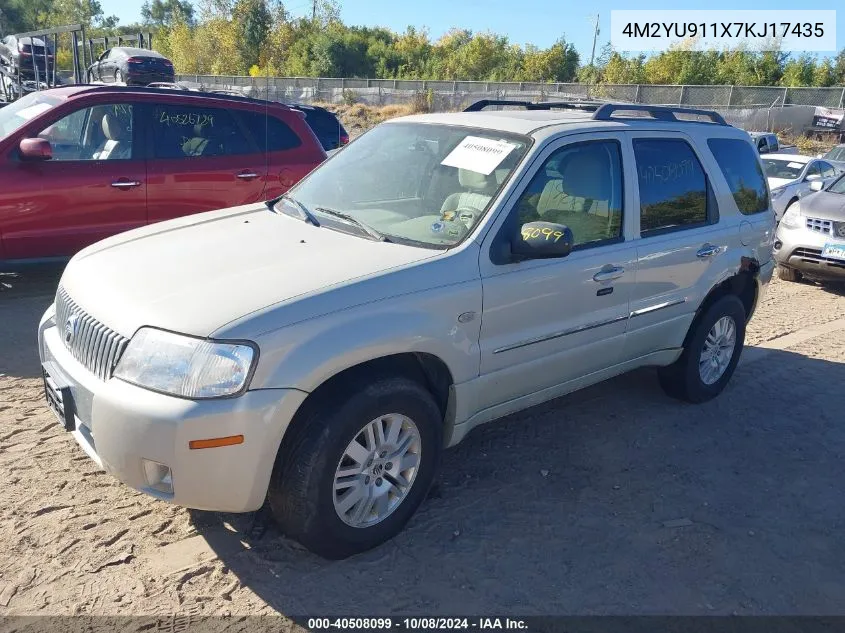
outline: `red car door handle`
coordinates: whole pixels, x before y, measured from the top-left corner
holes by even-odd
[[[244,172],[237,174],[237,178],[244,180],[250,180],[258,177],[258,174],[253,172]]]
[[[142,185],[140,181],[118,180],[119,181],[112,182],[110,186],[121,189],[128,189]]]

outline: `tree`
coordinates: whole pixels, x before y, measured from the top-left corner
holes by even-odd
[[[812,85],[816,68],[814,56],[808,54],[804,54],[794,59],[789,60],[784,67],[780,83],[785,86],[791,87]]]
[[[50,22],[55,25],[72,24],[81,24],[89,28],[96,27],[108,29],[113,28],[118,24],[118,18],[114,16],[105,16],[99,0],[55,0],[52,4],[52,9],[50,17]]]
[[[233,20],[238,39],[238,46],[241,68],[244,73],[259,62],[264,44],[268,36],[272,20],[272,16],[265,0],[236,0],[233,10]]]
[[[194,8],[189,0],[148,0],[142,5],[141,14],[144,25],[149,27],[170,28],[177,19],[181,19],[187,26],[195,26]]]

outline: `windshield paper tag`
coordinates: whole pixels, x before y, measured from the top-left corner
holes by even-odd
[[[486,176],[491,174],[496,169],[515,147],[512,143],[472,136],[468,136],[440,163],[443,165],[472,171]]]
[[[805,164],[798,162],[789,162],[787,167],[794,168],[803,168]]]

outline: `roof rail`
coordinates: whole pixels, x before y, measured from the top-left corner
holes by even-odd
[[[572,109],[592,112],[597,110],[605,102],[585,101],[567,101],[545,102],[535,102],[511,100],[499,100],[485,99],[475,102],[463,110],[466,112],[476,112],[481,111],[490,106],[510,106],[523,107],[528,110]]]
[[[679,121],[675,114],[686,114],[703,116],[709,118],[712,123],[725,126],[729,125],[721,115],[715,111],[693,108],[639,104],[615,103],[605,103],[593,113],[593,120],[607,121],[616,118],[632,118],[630,117],[614,117],[614,113],[618,111],[635,111],[646,112],[656,119],[664,121]]]

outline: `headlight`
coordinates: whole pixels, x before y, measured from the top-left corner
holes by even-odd
[[[778,198],[787,190],[784,188],[779,188],[771,190],[771,197],[773,200]]]
[[[780,221],[780,225],[786,228],[792,229],[801,227],[801,219],[799,203],[796,202],[792,204],[782,217]]]
[[[114,372],[115,377],[148,389],[182,397],[198,399],[231,396],[245,388],[256,354],[256,349],[247,344],[219,342],[196,338],[147,327],[139,330],[130,341]]]

